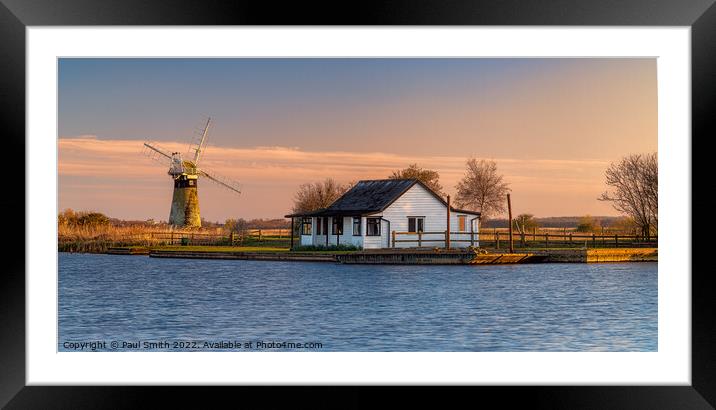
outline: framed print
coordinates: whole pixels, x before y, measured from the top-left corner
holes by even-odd
[[[135,407],[127,385],[468,385],[498,397],[507,389],[530,391],[544,407],[558,398],[569,406],[713,407],[713,332],[707,270],[692,268],[692,254],[704,244],[692,239],[691,216],[692,146],[710,131],[716,10],[711,3],[643,5],[617,9],[598,4],[566,5],[554,2],[507,11],[507,5],[459,5],[436,15],[424,10],[375,9],[334,20],[312,15],[301,27],[287,9],[269,20],[251,6],[212,6],[201,12],[188,5],[137,13],[127,3],[94,10],[77,4],[32,6],[9,2],[0,9],[3,54],[7,56],[2,80],[9,154],[25,172],[25,228],[25,256],[3,279],[6,350],[2,353],[3,402],[13,409],[64,401],[72,407],[116,399],[119,406]]]

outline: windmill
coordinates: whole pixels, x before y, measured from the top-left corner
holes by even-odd
[[[144,143],[147,154],[165,165],[169,166],[168,174],[172,177],[174,185],[172,201],[169,219],[169,224],[184,227],[201,227],[197,185],[199,177],[204,177],[236,193],[240,193],[237,183],[227,178],[218,176],[214,173],[198,167],[199,161],[206,147],[206,139],[212,118],[208,118],[198,138],[190,145],[189,152],[190,160],[185,160],[179,152],[169,152],[157,147],[156,144]]]

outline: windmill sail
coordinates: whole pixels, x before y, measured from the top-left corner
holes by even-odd
[[[211,117],[207,117],[205,124],[203,125],[201,129],[195,129],[195,134],[190,145],[188,152],[188,157],[192,160],[195,165],[199,162],[205,148],[208,134],[211,125]]]
[[[172,155],[167,151],[156,146],[156,144],[152,143],[145,142],[143,145],[143,153],[148,157],[166,166],[171,166],[172,162]]]
[[[197,172],[200,175],[209,179],[223,187],[228,189],[237,193],[241,193],[238,182],[226,177],[220,176],[214,173],[210,173],[204,170],[198,169]]]

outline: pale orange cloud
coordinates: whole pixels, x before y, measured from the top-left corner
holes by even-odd
[[[394,170],[414,163],[440,172],[442,184],[448,193],[454,194],[454,186],[464,173],[465,156],[435,156],[403,155],[381,152],[306,151],[293,147],[270,147],[230,148],[209,146],[199,166],[239,181],[242,187],[242,195],[231,194],[206,181],[200,184],[202,214],[209,220],[222,220],[229,217],[279,217],[290,211],[293,195],[300,184],[331,177],[344,182],[363,179],[385,178]],[[166,219],[172,190],[166,166],[143,155],[143,140],[104,140],[89,136],[60,138],[58,144],[59,156],[58,171],[60,180],[59,193],[60,208],[96,209],[117,217],[143,219],[149,218]],[[527,212],[542,216],[594,214],[613,215],[614,210],[595,199],[603,189],[603,171],[613,159],[594,159],[588,160],[488,158],[497,161],[499,170],[511,184],[516,212]],[[168,151],[187,152],[187,143],[161,142],[160,146]]]

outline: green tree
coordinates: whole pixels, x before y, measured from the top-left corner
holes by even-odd
[[[76,224],[80,226],[92,227],[109,225],[110,222],[108,217],[102,213],[96,212],[87,212],[85,213],[81,213],[77,219]]]
[[[439,182],[439,173],[436,171],[419,167],[417,164],[412,164],[401,170],[396,170],[387,178],[392,179],[417,179],[441,196],[445,196],[443,188]]]
[[[513,221],[518,232],[523,233],[527,233],[535,228],[539,227],[539,224],[532,214],[521,214],[516,217]]]
[[[236,219],[227,219],[224,224],[224,229],[230,232],[238,233],[242,232],[248,228],[248,222],[242,218]]]
[[[584,215],[586,216],[581,217],[576,228],[576,232],[596,232],[601,226],[598,220],[589,215]]]

